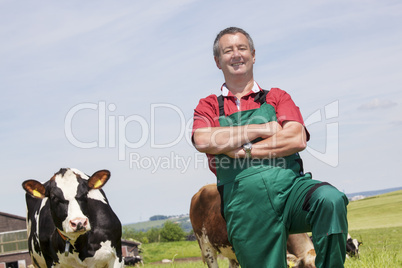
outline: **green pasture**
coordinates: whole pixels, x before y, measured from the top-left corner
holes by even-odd
[[[177,242],[169,242],[151,243],[142,245],[144,263],[150,263],[159,261],[163,259],[176,259],[196,257],[200,257],[200,250],[197,241],[179,241]]]
[[[387,268],[402,267],[402,191],[398,191],[382,195],[351,202],[348,206],[349,232],[352,236],[363,242],[360,248],[360,258],[350,258],[346,260],[345,268]],[[142,244],[145,267],[160,268],[174,267],[179,268],[203,268],[208,267],[200,260],[194,260],[188,258],[200,257],[200,252],[197,242],[183,241],[179,242],[159,243]],[[228,267],[228,261],[224,259],[218,259],[219,267]],[[162,264],[157,262],[163,259],[169,259],[174,261],[169,264]]]
[[[376,228],[393,227],[402,226],[402,191],[398,191],[351,202],[348,206],[348,213],[349,229],[350,231],[355,230]]]

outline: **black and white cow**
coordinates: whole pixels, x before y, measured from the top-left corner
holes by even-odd
[[[26,192],[28,241],[29,250],[34,267],[124,267],[121,248],[121,237],[122,229],[120,221],[111,208],[105,194],[101,188],[110,178],[110,172],[106,170],[97,171],[90,177],[75,169],[60,169],[50,180],[43,184],[35,180],[26,180],[22,185]]]
[[[346,249],[346,256],[347,258],[352,257],[359,257],[359,248],[363,243],[364,242],[360,242],[356,239],[353,239],[349,233],[347,234]],[[312,238],[310,235],[310,239],[312,240]]]
[[[351,257],[359,257],[359,248],[362,243],[363,242],[359,242],[357,239],[353,239],[350,235],[349,232],[348,234],[346,246],[347,255]]]

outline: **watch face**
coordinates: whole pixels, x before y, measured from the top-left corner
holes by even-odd
[[[243,145],[243,150],[244,150],[246,154],[246,158],[250,158],[252,157],[251,154],[252,145],[251,143],[247,143]]]
[[[251,150],[252,146],[252,144],[250,143],[246,143],[248,144],[244,144],[243,148],[246,150]]]

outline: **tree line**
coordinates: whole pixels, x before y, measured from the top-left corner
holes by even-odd
[[[185,232],[182,227],[178,224],[168,220],[164,223],[162,227],[153,227],[145,231],[139,231],[132,228],[126,227],[128,226],[123,226],[123,230],[122,239],[133,239],[142,243],[166,242],[181,241],[186,240],[187,237],[192,235],[192,230],[188,233]]]

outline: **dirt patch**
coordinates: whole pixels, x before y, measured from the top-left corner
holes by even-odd
[[[174,262],[178,263],[189,262],[195,262],[202,261],[202,257],[190,257],[188,258],[176,258],[175,257]],[[173,262],[167,262],[160,261],[156,262],[152,262],[152,264],[170,264]],[[219,255],[216,257],[219,259],[224,259],[224,257]]]
[[[193,262],[200,261],[203,259],[200,257],[191,257],[187,258],[178,258],[174,259],[174,262]],[[162,261],[159,261],[157,262],[152,262],[152,264],[169,264],[173,262]]]

